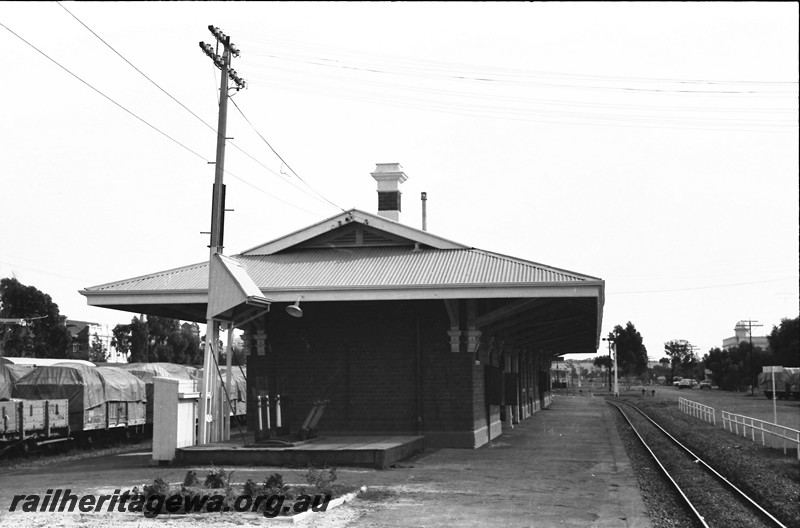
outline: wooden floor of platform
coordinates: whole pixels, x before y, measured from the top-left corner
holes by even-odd
[[[216,466],[244,465],[253,466],[257,465],[303,467],[310,465],[317,466],[350,466],[386,468],[417,453],[422,452],[424,448],[424,436],[333,435],[317,437],[301,441],[292,441],[292,445],[282,445],[251,443],[235,443],[236,439],[232,434],[233,439],[229,442],[179,448],[176,452],[176,462],[189,465],[199,465],[212,464]]]

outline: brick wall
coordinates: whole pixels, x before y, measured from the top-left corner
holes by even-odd
[[[248,392],[253,396],[258,392],[269,392],[272,400],[280,392],[283,424],[292,433],[297,433],[315,401],[327,395],[330,401],[319,424],[320,432],[383,432],[399,434],[415,434],[420,430],[426,435],[426,444],[470,447],[473,429],[473,356],[451,352],[448,337],[449,320],[442,301],[396,301],[391,302],[303,303],[303,318],[292,318],[277,310],[266,317],[266,355],[257,355],[253,341],[248,343]],[[248,422],[257,424],[254,398],[248,398]],[[252,331],[244,337],[252,340]]]
[[[274,397],[280,393],[284,432],[297,433],[316,400],[325,397],[330,401],[317,428],[323,433],[348,433],[424,434],[426,446],[476,448],[501,433],[500,406],[485,406],[484,365],[489,362],[500,367],[499,348],[484,337],[479,352],[480,364],[475,363],[476,356],[462,345],[461,352],[452,352],[450,345],[450,323],[443,301],[376,301],[372,302],[329,302],[303,303],[304,316],[298,319],[287,316],[279,306],[264,319],[266,353],[258,356],[254,329],[244,335],[248,351],[248,423],[257,424],[255,397],[256,393],[269,394],[272,402],[271,423],[275,424]],[[523,418],[543,408],[549,393],[546,371],[550,364],[541,352],[525,351],[519,373],[520,384],[526,395],[522,398]]]

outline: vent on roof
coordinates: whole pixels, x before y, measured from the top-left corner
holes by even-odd
[[[412,241],[371,227],[356,223],[351,223],[297,245],[298,248],[328,248],[332,247],[389,246],[409,246],[414,245]]]

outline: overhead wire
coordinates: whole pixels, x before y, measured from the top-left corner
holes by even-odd
[[[549,87],[588,90],[634,92],[685,93],[708,94],[755,94],[764,92],[756,90],[730,90],[715,89],[697,90],[670,88],[640,88],[628,86],[600,86],[524,81],[518,81],[507,79],[461,75],[432,74],[427,77],[449,80],[468,81],[475,81],[483,83],[497,83],[535,85]],[[394,75],[410,75],[403,72],[393,71],[387,68],[370,67],[342,64],[337,61],[317,57],[308,59],[298,58],[290,58],[274,54],[265,54],[266,57],[328,68]],[[694,81],[660,81],[664,82],[677,82],[683,84],[708,84],[714,86],[724,84],[720,82],[715,83]],[[770,84],[789,84],[781,82]],[[653,82],[647,80],[637,82]],[[729,83],[735,85],[740,83]]]
[[[209,162],[205,157],[150,123],[109,96],[64,66],[1,22],[1,26],[27,45],[36,51],[86,86],[122,110],[168,139],[194,155],[207,162]]]
[[[175,97],[168,92],[130,61],[68,9],[61,4],[61,2],[55,2],[66,12],[112,51],[121,59],[167,96],[211,130],[218,135],[218,131]],[[280,177],[281,175],[258,159],[231,141],[227,143],[235,148],[262,167],[276,176]],[[289,166],[270,144],[270,148],[287,167]],[[224,172],[244,182],[245,180],[226,171]],[[277,198],[271,193],[261,190],[268,195]],[[288,205],[293,205],[284,200],[279,200]],[[260,132],[258,136],[266,142]],[[338,208],[342,209],[331,202],[328,202]],[[306,211],[308,211],[299,207],[297,208]],[[229,100],[233,103],[233,98]],[[327,198],[322,197],[327,202]],[[250,185],[257,189],[258,187]]]
[[[1,26],[24,43],[36,51],[86,86],[116,106],[142,123],[207,163],[211,163],[207,158],[179,141],[138,115],[97,88],[73,72],[43,51],[1,22]],[[315,213],[296,205],[286,201],[263,189],[226,170],[225,172],[236,179],[245,183],[267,195],[290,206],[317,216],[322,216],[317,212]]]
[[[796,122],[789,116],[781,120],[770,118],[754,119],[748,116],[740,118],[734,114],[760,112],[755,109],[746,109],[743,113],[735,109],[675,108],[663,107],[654,109],[642,106],[632,107],[631,110],[658,110],[671,113],[665,116],[651,115],[592,113],[581,111],[560,111],[556,109],[530,107],[523,103],[531,103],[553,106],[552,102],[539,100],[521,101],[522,105],[518,106],[487,104],[476,104],[451,97],[445,100],[415,98],[405,94],[425,89],[403,87],[404,93],[397,95],[398,86],[390,84],[385,85],[392,91],[371,91],[362,93],[346,88],[337,88],[327,82],[324,90],[310,83],[283,79],[277,81],[275,75],[270,75],[261,85],[331,97],[338,97],[363,102],[370,102],[444,113],[521,121],[531,121],[584,124],[633,124],[637,126],[652,125],[682,125],[686,127],[714,129],[712,126],[729,128],[733,126],[744,127],[783,129],[796,129]],[[726,112],[725,116],[712,118],[692,115],[674,115],[674,112],[705,112]],[[487,97],[480,95],[459,93],[455,96],[472,99]],[[566,106],[587,106],[593,103],[562,103]],[[358,89],[363,90],[366,85],[375,83],[361,82]],[[782,110],[766,109],[765,113],[778,113]],[[609,107],[596,106],[601,110],[614,109]],[[447,96],[447,92],[441,91],[437,95]]]
[[[281,161],[294,175],[323,200],[334,207],[346,212],[346,210],[336,204],[320,193],[315,189],[286,162],[283,158],[272,146],[268,141],[258,130],[243,112],[234,99],[230,99],[230,101],[249,125],[251,126],[254,131]]]
[[[334,53],[357,60],[361,59],[380,61],[382,69],[388,66],[403,67],[403,63],[409,65],[409,72],[419,71],[445,75],[450,71],[453,78],[465,78],[465,72],[475,76],[477,80],[498,80],[491,77],[495,75],[504,75],[525,78],[545,78],[634,82],[661,82],[707,84],[713,85],[724,84],[785,85],[797,85],[798,81],[780,81],[705,79],[625,76],[615,75],[581,74],[546,71],[534,71],[515,68],[435,61],[427,59],[409,59],[398,56],[365,52],[333,47],[329,45],[321,46],[271,37],[265,37],[261,34],[250,34],[254,40],[266,43],[268,48],[274,49],[274,44],[300,50],[307,50],[313,53]],[[334,61],[337,60],[318,56],[319,60]]]
[[[733,122],[729,120],[703,121],[686,117],[674,118],[664,117],[656,119],[649,117],[560,112],[553,110],[539,110],[523,108],[464,105],[451,102],[441,103],[392,96],[386,94],[376,95],[372,93],[360,95],[353,92],[343,91],[334,92],[329,84],[324,90],[300,82],[290,83],[279,83],[273,77],[260,85],[274,87],[280,89],[290,89],[294,92],[301,91],[327,97],[337,97],[362,103],[369,102],[404,108],[411,108],[425,111],[505,120],[560,124],[576,124],[594,126],[604,126],[675,129],[710,130],[748,130],[760,132],[779,132],[796,129],[796,124],[787,119],[785,124],[773,122],[755,121],[743,121]]]
[[[291,89],[371,101],[435,111],[504,119],[525,120],[536,118],[541,121],[588,124],[640,126],[661,124],[678,128],[728,129],[732,126],[771,131],[777,127],[796,128],[796,100],[791,99],[792,108],[744,108],[698,106],[683,106],[639,105],[557,100],[508,95],[495,89],[503,84],[524,87],[544,86],[538,78],[557,78],[563,82],[549,83],[549,87],[597,90],[642,91],[641,96],[660,94],[674,96],[690,94],[696,97],[723,97],[720,102],[744,95],[750,100],[764,96],[771,99],[783,93],[795,96],[797,81],[779,81],[678,79],[588,75],[492,68],[418,60],[413,62],[384,55],[357,54],[327,46],[323,48],[303,47],[278,41],[279,45],[290,48],[288,52],[275,51],[260,53],[257,46],[254,53],[289,66],[270,66],[270,76],[266,82],[280,88],[282,82]],[[550,108],[540,109],[525,107],[498,107],[494,101],[589,109],[670,112],[671,116],[603,114],[582,112],[560,112]],[[601,86],[581,84],[564,84],[564,79],[568,82],[587,80],[607,82],[646,83],[678,83],[678,87]],[[433,78],[457,82],[457,89],[410,85],[404,80]],[[307,72],[292,65],[342,70],[342,75],[329,71],[315,75],[316,83],[300,81]],[[327,83],[323,93],[317,87],[320,75],[344,84]],[[446,97],[444,101],[414,99],[413,93]],[[709,118],[690,114],[698,112],[725,113],[724,118]],[[384,89],[378,96],[373,89],[365,96],[357,96],[367,85]],[[685,85],[703,85],[705,90],[686,89]],[[756,113],[768,117],[755,120],[748,115]],[[356,90],[345,85],[349,82],[358,82]],[[276,80],[275,71],[288,73]],[[473,104],[473,100],[484,101],[484,106]],[[377,81],[376,77],[385,79],[391,76],[391,81]],[[677,112],[689,112],[690,115],[673,115]],[[267,40],[269,46],[275,47],[274,40]],[[776,120],[782,115],[788,116],[783,120]],[[487,93],[481,93],[490,87],[494,87]],[[463,98],[454,102],[453,96]],[[737,85],[747,89],[736,89]]]
[[[93,30],[60,2],[55,2],[64,10],[93,35],[117,55],[121,59],[172,100],[211,130],[218,135],[218,131],[175,97],[167,91],[125,57],[110,44]],[[227,142],[243,154],[276,176],[280,177],[280,174],[259,160],[231,141]],[[288,167],[288,165],[285,161],[272,147],[260,133],[256,129],[256,132],[259,136],[270,148],[277,157]],[[326,202],[339,209],[343,209],[327,199],[312,188],[312,190]],[[279,199],[276,196],[259,188],[252,184],[251,186],[274,198]],[[225,173],[230,175],[239,180],[249,184],[243,179],[232,174],[226,170]],[[309,184],[298,175],[302,182],[311,188]],[[282,202],[288,205],[294,205],[284,200],[278,199]],[[248,119],[242,114],[253,129],[255,129]],[[230,101],[241,111],[231,97]],[[307,212],[307,210],[300,207],[297,208]]]

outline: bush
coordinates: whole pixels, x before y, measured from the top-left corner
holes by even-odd
[[[233,471],[227,474],[223,468],[213,468],[206,477],[204,484],[206,488],[217,489],[230,487],[229,486],[230,481],[233,474]]]
[[[170,491],[169,484],[159,477],[153,480],[153,485],[144,485],[143,489],[143,493],[146,499],[154,495],[158,495],[165,496],[169,495]]]
[[[248,479],[243,487],[243,494],[251,497],[255,497],[261,494],[262,489],[260,485],[252,480],[253,479]]]
[[[265,480],[263,485],[266,493],[271,495],[284,493],[288,489],[288,485],[284,484],[282,475],[278,473],[274,473],[265,479]]]
[[[182,485],[186,488],[195,487],[201,486],[199,480],[195,471],[189,470],[186,474]]]
[[[310,466],[306,475],[306,480],[308,484],[316,487],[318,491],[324,494],[331,494],[333,482],[337,480],[337,475],[335,467],[317,470]]]

